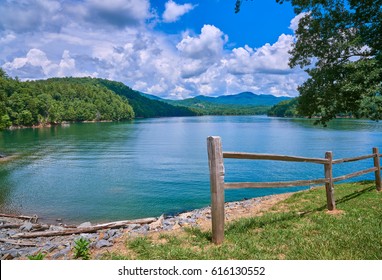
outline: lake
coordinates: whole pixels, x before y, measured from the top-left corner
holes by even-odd
[[[51,221],[60,218],[66,223],[75,223],[87,221],[96,222],[139,218],[173,213],[208,206],[210,202],[206,138],[211,135],[222,136],[223,151],[233,151],[280,154],[323,158],[326,151],[333,151],[334,158],[351,157],[371,153],[372,147],[382,148],[382,124],[365,120],[335,120],[327,127],[314,126],[311,120],[297,119],[269,118],[265,116],[204,116],[194,117],[143,119],[125,122],[105,123],[83,123],[47,128],[14,130],[0,132],[0,153],[17,156],[10,161],[0,163],[0,212],[26,214],[36,214],[44,220]],[[225,160],[226,172],[226,181],[283,181],[323,178],[323,166],[315,164],[238,160]],[[226,191],[226,201],[231,201],[289,191],[291,188],[277,189],[237,190]],[[372,159],[335,166],[334,176],[372,167]],[[356,179],[373,179],[373,173]]]

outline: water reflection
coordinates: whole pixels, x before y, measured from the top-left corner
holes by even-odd
[[[373,146],[382,147],[382,124],[367,121],[337,120],[326,128],[314,126],[312,120],[271,118],[260,116],[207,116],[201,117],[146,119],[118,123],[72,124],[68,127],[56,127],[37,129],[28,129],[0,132],[0,150],[9,154],[20,153],[20,158],[0,165],[0,209],[9,209],[27,214],[34,213],[46,218],[63,218],[69,221],[124,219],[150,216],[207,206],[210,202],[209,191],[209,180],[206,145],[206,137],[213,135],[221,135],[224,151],[237,151],[280,154],[323,158],[326,151],[332,150],[335,158],[356,156],[370,153]],[[281,181],[310,179],[322,177],[323,166],[298,163],[285,163],[226,160],[227,181]],[[288,189],[228,191],[226,200],[233,200],[285,191]],[[339,175],[368,167],[370,163],[358,162],[334,170]]]

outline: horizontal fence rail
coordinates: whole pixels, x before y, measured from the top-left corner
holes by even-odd
[[[380,158],[382,155],[378,153],[378,148],[372,148],[372,154],[349,158],[338,159],[334,160],[332,152],[325,152],[325,158],[313,158],[293,156],[268,154],[262,154],[235,152],[222,152],[221,138],[217,136],[209,136],[207,140],[208,155],[210,175],[211,208],[212,224],[212,241],[216,244],[221,244],[224,239],[224,223],[225,219],[224,210],[224,189],[230,189],[253,188],[276,188],[325,184],[326,195],[327,199],[327,207],[329,211],[335,210],[334,187],[334,183],[374,172],[377,192],[382,190],[381,173]],[[225,173],[224,158],[235,159],[258,160],[264,160],[311,163],[324,165],[324,178],[309,180],[286,181],[280,182],[234,182],[224,183],[224,177]],[[333,177],[333,165],[356,161],[374,158],[374,167],[358,171],[337,177]]]

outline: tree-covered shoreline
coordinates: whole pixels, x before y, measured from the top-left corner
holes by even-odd
[[[88,122],[111,121],[130,120],[136,117],[191,116],[197,114],[186,107],[173,106],[163,102],[151,100],[142,96],[137,92],[121,83],[106,80],[87,77],[83,78],[51,78],[46,80],[26,81],[21,81],[16,78],[10,78],[0,67],[0,129],[31,127],[41,127],[55,125],[70,122]]]

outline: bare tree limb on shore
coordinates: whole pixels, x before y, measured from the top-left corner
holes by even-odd
[[[19,219],[28,220],[32,221],[37,222],[38,218],[38,216],[36,215],[31,216],[19,215],[6,214],[0,213],[0,217],[13,218]]]
[[[10,238],[29,238],[44,237],[59,236],[75,234],[95,232],[99,230],[106,229],[122,227],[126,226],[130,224],[148,224],[156,221],[158,218],[145,218],[143,219],[129,220],[119,221],[102,224],[86,227],[71,228],[67,229],[51,231],[37,232],[28,232],[15,234]]]

